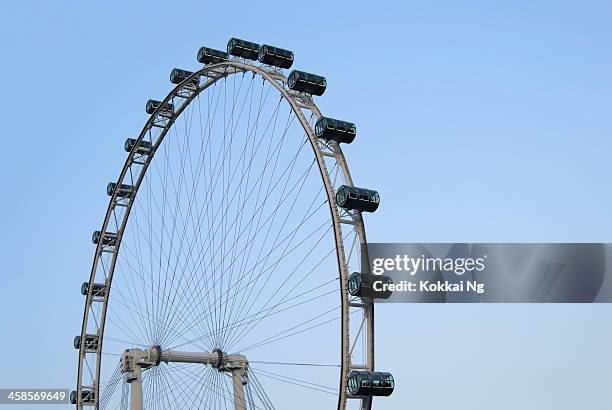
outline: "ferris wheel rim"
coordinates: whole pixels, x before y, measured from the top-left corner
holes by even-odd
[[[308,140],[318,165],[320,176],[327,193],[329,209],[332,219],[336,249],[338,273],[341,279],[339,289],[342,303],[341,314],[342,338],[340,382],[338,394],[338,408],[343,409],[347,400],[346,375],[350,370],[350,359],[347,355],[348,351],[348,315],[349,295],[347,289],[348,271],[340,225],[341,216],[335,201],[335,191],[325,164],[322,151],[312,127],[302,111],[303,108],[310,110],[315,117],[322,117],[321,112],[310,96],[299,93],[292,92],[286,88],[287,78],[282,72],[251,64],[241,59],[233,59],[228,61],[207,65],[193,73],[170,91],[144,125],[136,141],[136,146],[142,141],[155,124],[163,105],[178,97],[185,99],[174,113],[164,131],[158,136],[148,160],[133,186],[132,200],[128,201],[122,221],[117,232],[117,244],[107,274],[108,286],[107,293],[103,301],[99,326],[99,347],[96,355],[95,386],[91,386],[99,393],[100,373],[102,364],[102,349],[109,297],[122,235],[128,223],[131,210],[143,179],[158,147],[162,144],[165,138],[185,109],[205,90],[222,79],[232,75],[249,72],[260,76],[277,90],[299,120],[302,128],[308,136]],[[91,287],[95,280],[103,243],[99,242],[96,247],[91,271],[89,277],[89,288],[86,296],[81,331],[81,339],[86,335],[89,312],[92,306],[93,298]],[[348,183],[352,185],[352,180],[346,159],[337,142],[333,147],[336,159]],[[110,196],[108,205],[100,232],[105,235],[117,204],[117,192]],[[77,396],[80,401],[83,385],[83,377],[85,353],[82,342],[79,351],[77,386]],[[118,187],[125,181],[136,154],[133,148],[128,154],[116,183]],[[209,78],[201,87],[197,87],[189,97],[180,96],[180,92],[194,79],[202,77]],[[357,214],[360,223],[356,224],[356,233],[361,246],[367,243],[363,221]],[[221,75],[210,77],[211,72]],[[77,401],[77,407],[82,409],[82,405]],[[98,404],[99,394],[94,396]],[[223,74],[218,73],[218,69],[223,69]]]

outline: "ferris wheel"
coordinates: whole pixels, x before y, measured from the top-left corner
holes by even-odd
[[[354,142],[357,127],[351,122],[323,116],[312,99],[326,91],[326,78],[296,69],[285,75],[295,60],[292,51],[233,38],[227,43],[227,52],[201,47],[196,58],[204,66],[195,71],[173,69],[169,78],[174,87],[163,100],[149,100],[144,108],[149,117],[139,134],[125,140],[126,161],[117,179],[106,188],[110,201],[101,227],[92,234],[95,254],[89,279],[80,286],[85,302],[81,332],[73,340],[78,353],[78,383],[69,400],[79,409],[249,409],[371,408],[374,396],[390,396],[395,386],[391,374],[374,370],[374,298],[390,296],[372,293],[371,284],[376,277],[369,272],[363,212],[375,212],[381,202],[377,191],[354,186],[341,145]]]

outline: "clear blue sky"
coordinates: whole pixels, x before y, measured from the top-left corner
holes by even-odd
[[[329,87],[324,97],[316,100],[324,112],[358,122],[359,138],[345,150],[357,184],[381,190],[381,209],[365,221],[371,242],[519,241],[612,241],[612,23],[612,2],[544,1],[333,2],[313,1],[264,3],[237,1],[226,7],[223,2],[78,2],[20,1],[0,4],[0,77],[2,81],[1,217],[0,352],[0,387],[74,387],[76,358],[71,339],[79,330],[84,302],[78,288],[89,272],[93,249],[89,239],[92,230],[100,225],[107,202],[105,182],[116,178],[123,160],[122,142],[139,131],[145,121],[144,102],[169,90],[168,73],[174,67],[196,68],[195,52],[202,44],[222,49],[231,35],[293,49],[298,67],[326,75]],[[399,381],[396,395],[377,404],[377,409],[555,409],[602,408],[608,405],[612,362],[612,307],[566,305],[392,306],[377,308],[378,367],[391,369]]]

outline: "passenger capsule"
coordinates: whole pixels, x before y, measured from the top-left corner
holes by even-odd
[[[207,64],[214,64],[229,60],[229,56],[226,52],[206,47],[201,47],[198,52],[197,58],[200,63]]]
[[[93,352],[97,351],[99,338],[97,335],[85,335],[84,340],[85,338],[84,350],[89,352]],[[75,336],[73,343],[75,349],[80,349],[81,343],[81,336]]]
[[[81,391],[81,398],[80,403],[83,404],[95,404],[95,399],[94,392],[91,390],[82,388]],[[73,404],[77,404],[77,391],[72,390],[70,394],[70,403]]]
[[[149,154],[152,150],[152,143],[149,141],[143,140],[138,143],[138,145],[136,149],[136,153],[141,154]],[[131,152],[136,144],[137,140],[132,138],[127,138],[124,145],[125,152]]]
[[[288,77],[288,87],[295,91],[302,92],[313,95],[320,96],[324,93],[327,85],[325,77],[297,70],[293,70]]]
[[[356,125],[353,123],[326,117],[320,117],[315,124],[315,133],[317,137],[327,140],[334,140],[340,143],[351,143],[355,139],[356,133]]]
[[[259,49],[259,44],[236,38],[231,38],[227,44],[227,53],[231,55],[257,61],[258,57]]]
[[[106,286],[105,284],[95,283],[93,284],[92,295],[94,297],[103,297],[105,296]],[[81,287],[81,291],[82,295],[86,296],[88,292],[89,288],[89,282],[83,282],[82,286]]]
[[[133,194],[134,190],[133,186],[125,184],[120,184],[117,190],[117,184],[113,182],[109,182],[107,186],[107,194],[108,196],[112,196],[115,192],[116,190],[116,196],[122,198],[131,196]]]
[[[390,396],[393,392],[395,383],[393,377],[390,373],[382,372],[358,371],[353,371],[348,375],[347,385],[349,393],[354,396]]]
[[[383,275],[376,275],[367,273],[355,272],[350,275],[348,285],[349,293],[353,296],[376,299],[387,299],[393,294],[389,289],[382,290],[382,285],[386,285],[393,284],[393,281],[391,277]],[[376,288],[380,290],[375,290],[375,282],[377,284]]]
[[[175,84],[179,84],[186,80],[187,78],[193,74],[193,72],[177,68],[175,68],[171,71],[170,78],[171,83]],[[190,83],[194,85],[198,85],[198,79],[194,78]]]
[[[93,232],[92,237],[92,243],[97,245],[100,241],[103,245],[115,245],[117,240],[117,236],[116,233],[108,232],[106,232],[103,236],[101,232],[102,231],[97,230]]]
[[[258,56],[258,61],[262,63],[282,68],[288,69],[293,65],[294,59],[294,55],[292,51],[268,45],[264,44],[259,47]]]
[[[149,114],[153,114],[158,107],[160,107],[161,103],[160,101],[150,99],[150,100],[147,101],[146,106],[146,113]],[[169,103],[165,103],[161,110],[166,114],[174,112],[174,108],[173,104],[168,102]]]
[[[342,185],[338,190],[336,194],[336,203],[342,208],[349,210],[355,210],[363,212],[373,212],[377,210],[380,202],[380,197],[378,192],[373,190]]]

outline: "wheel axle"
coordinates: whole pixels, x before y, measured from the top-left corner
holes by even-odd
[[[188,363],[209,365],[221,372],[231,373],[232,380],[235,410],[246,410],[245,393],[244,387],[247,383],[248,359],[242,355],[224,353],[219,349],[215,349],[211,352],[183,352],[171,350],[162,350],[160,346],[153,346],[146,349],[126,349],[121,356],[120,367],[126,382],[130,384],[130,410],[143,410],[142,381],[142,371],[158,365],[162,362],[167,363]]]

